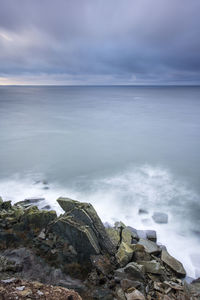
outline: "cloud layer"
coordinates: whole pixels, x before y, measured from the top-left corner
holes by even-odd
[[[163,84],[167,83],[182,84],[200,84],[200,20],[199,16],[200,6],[200,0],[184,0],[74,0],[0,0],[0,83],[30,83],[53,84]]]

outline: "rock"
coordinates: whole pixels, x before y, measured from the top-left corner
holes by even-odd
[[[102,222],[98,216],[92,205],[88,203],[83,203],[67,198],[59,198],[57,201],[61,207],[67,214],[67,215],[71,217],[73,223],[74,220],[80,226],[81,224],[89,227],[91,232],[93,232],[89,234],[95,236],[101,249],[113,255],[115,252],[115,248],[108,235]]]
[[[181,262],[180,262],[170,255],[166,250],[162,250],[161,259],[165,264],[173,270],[178,277],[182,278],[186,276],[186,272]]]
[[[49,205],[47,205],[41,208],[43,210],[50,210],[51,208],[51,206]]]
[[[0,197],[0,206],[3,202],[3,200],[1,196]]]
[[[91,258],[92,265],[101,273],[104,275],[107,275],[112,272],[113,268],[112,264],[111,263],[111,259],[108,257],[104,255],[105,256],[101,255],[92,255]]]
[[[123,290],[124,291],[125,291],[130,288],[134,288],[132,287],[139,289],[137,288],[141,288],[141,282],[137,281],[135,281],[128,279],[122,279],[120,282],[121,287]]]
[[[132,291],[132,292],[124,294],[126,295],[126,299],[129,300],[145,300],[145,298],[143,294],[136,289]]]
[[[146,230],[146,235],[147,239],[151,241],[156,243],[157,239],[156,231],[152,230]]]
[[[30,206],[25,212],[21,219],[22,224],[23,223],[25,229],[28,225],[31,229],[36,228],[43,228],[50,224],[52,221],[56,219],[57,215],[55,211],[43,211],[45,210],[40,211],[36,206]]]
[[[168,215],[166,213],[158,212],[154,212],[154,213],[152,217],[155,222],[156,223],[163,224],[167,224],[168,222]]]
[[[5,202],[0,202],[0,209],[9,210],[12,208],[11,201],[3,201]]]
[[[134,250],[133,255],[133,261],[147,261],[151,260],[151,258],[150,254],[146,252],[144,246],[139,244],[135,244],[133,250]],[[132,246],[133,248],[133,245]]]
[[[133,250],[127,243],[123,242],[120,245],[120,246],[116,254],[117,261],[121,267],[123,267],[128,264],[131,260],[133,255]]]
[[[138,264],[134,262],[132,262],[128,264],[123,268],[118,269],[113,273],[115,274],[115,278],[120,280],[125,279],[136,280],[140,281],[141,279],[143,282],[144,278],[144,268],[143,266]]]
[[[140,239],[138,243],[140,245],[144,246],[146,252],[150,254],[155,254],[155,255],[160,253],[161,251],[161,250],[157,245],[157,244],[149,240],[141,239]]]
[[[157,238],[156,231],[152,230],[137,230],[137,232],[139,239],[147,239],[152,241],[155,242],[157,241]]]
[[[145,209],[139,209],[138,212],[139,215],[148,214],[148,211]]]
[[[164,274],[164,269],[165,271],[164,267],[162,267],[160,263],[154,260],[150,260],[152,261],[139,261],[138,264],[143,265],[145,270],[145,272],[155,274],[161,275]]]
[[[119,300],[126,300],[125,294],[122,288],[118,287],[116,287],[115,294],[116,292],[117,298]]]
[[[128,226],[125,228],[130,231],[132,235],[132,238],[137,241],[139,240],[138,232],[135,228]]]
[[[32,206],[30,205],[38,204],[40,202],[45,200],[45,198],[28,198],[22,201],[20,201],[14,204],[14,206],[18,206],[18,205],[23,207],[26,208]]]

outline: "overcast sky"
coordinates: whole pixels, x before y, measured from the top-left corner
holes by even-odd
[[[200,84],[200,0],[69,0],[0,0],[0,84]]]

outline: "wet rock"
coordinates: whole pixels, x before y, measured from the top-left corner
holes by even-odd
[[[129,300],[145,300],[145,298],[143,294],[139,291],[136,289],[132,291],[132,292],[124,294],[126,295],[126,299]]]
[[[117,261],[121,267],[123,267],[128,264],[131,260],[133,255],[133,248],[132,250],[131,245],[126,244],[128,243],[122,242],[120,245],[120,246],[116,254]]]
[[[75,222],[80,226],[82,222],[83,227],[84,226],[88,226],[88,231],[90,231],[90,236],[96,237],[96,240],[98,240],[97,244],[99,244],[100,248],[110,254],[114,254],[115,252],[115,248],[108,235],[102,222],[98,216],[92,205],[88,203],[83,203],[67,198],[59,198],[57,201],[61,207],[71,219],[72,220],[71,225],[74,221]],[[98,252],[99,250],[95,251]]]
[[[140,245],[144,246],[146,252],[150,254],[155,254],[155,255],[160,253],[161,251],[161,250],[157,245],[157,244],[149,240],[141,239],[140,239],[138,243]]]
[[[161,275],[164,274],[164,269],[165,271],[164,267],[162,267],[160,263],[154,260],[150,260],[152,261],[139,261],[138,264],[143,265],[145,270],[145,272],[155,274]]]
[[[152,217],[155,223],[162,224],[167,224],[168,222],[168,215],[166,213],[160,212],[155,212]]]
[[[139,209],[138,212],[139,216],[140,215],[148,214],[148,211],[145,209]]]
[[[32,205],[38,204],[40,202],[45,200],[45,198],[28,198],[22,201],[20,201],[14,204],[14,206],[18,206],[18,205],[23,207],[26,208],[31,206]]]
[[[186,276],[186,272],[181,262],[180,262],[170,255],[166,250],[162,250],[161,259],[164,263],[174,271],[177,276],[181,278]]]
[[[152,230],[146,230],[146,235],[147,239],[151,241],[156,243],[157,239],[157,236],[156,231]]]

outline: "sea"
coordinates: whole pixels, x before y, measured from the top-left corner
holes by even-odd
[[[59,214],[63,212],[55,200],[61,196],[92,203],[104,223],[108,225],[120,221],[139,230],[157,230],[158,243],[166,245],[168,252],[182,262],[189,277],[195,278],[200,277],[200,87],[196,86],[0,86],[0,196],[5,200],[19,201],[28,198],[44,198],[40,206],[48,205]],[[168,214],[168,224],[156,224],[152,217],[155,212],[162,212]],[[139,214],[140,209],[147,210],[146,214]]]

